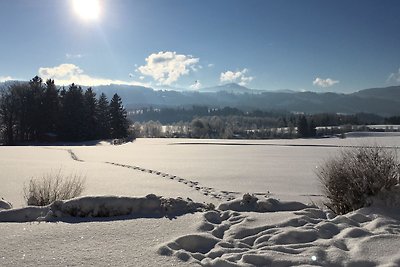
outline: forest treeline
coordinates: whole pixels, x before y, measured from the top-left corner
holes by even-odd
[[[81,141],[114,138],[125,138],[128,134],[129,125],[126,112],[121,99],[116,93],[109,102],[106,95],[102,93],[98,98],[92,88],[88,88],[84,91],[80,86],[72,84],[67,88],[58,88],[51,78],[45,82],[37,76],[28,82],[15,82],[3,86],[0,90],[0,143],[7,145],[12,145],[24,142],[56,141]]]
[[[322,132],[317,132],[316,125],[310,117],[305,115],[295,116],[288,122],[288,126],[284,126],[284,122],[278,119],[255,117],[248,117],[236,115],[230,115],[226,116],[209,116],[197,117],[189,122],[185,122],[181,121],[167,125],[163,125],[158,121],[135,122],[132,129],[136,137],[171,137],[194,138],[229,139],[263,139],[286,138],[294,138],[303,137],[301,138],[315,137]],[[338,127],[330,127],[324,131],[324,135],[331,135],[341,133]]]
[[[195,118],[208,117],[228,117],[233,116],[242,117],[251,121],[255,120],[259,123],[259,127],[265,126],[270,127],[288,127],[296,123],[301,116],[306,116],[308,120],[313,120],[317,126],[335,126],[347,124],[359,125],[364,124],[379,124],[391,121],[399,117],[384,118],[375,114],[364,113],[350,114],[323,113],[313,114],[294,113],[282,110],[251,110],[247,111],[231,107],[218,108],[205,106],[194,106],[187,108],[152,108],[152,107],[128,111],[128,118],[136,122],[141,122],[158,121],[163,125],[167,125],[182,122],[192,122]]]
[[[177,137],[200,138],[240,138],[257,139],[280,138],[314,137],[318,135],[325,135],[340,134],[351,125],[362,125],[383,123],[385,118],[372,114],[367,114],[363,113],[351,115],[327,113],[315,114],[298,114],[282,111],[263,111],[259,110],[245,111],[235,108],[228,107],[222,108],[211,108],[204,106],[194,106],[191,108],[180,108],[174,109],[170,108],[158,109],[151,108],[132,111],[128,115],[135,123],[134,127],[135,135],[141,137]],[[319,132],[315,129],[319,127]]]

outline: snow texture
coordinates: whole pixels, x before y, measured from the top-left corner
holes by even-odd
[[[243,195],[242,199],[236,199],[219,205],[218,209],[223,211],[227,210],[238,211],[245,211],[264,212],[287,211],[294,211],[303,209],[308,206],[300,202],[288,201],[283,201],[281,202],[273,198],[269,198],[261,200],[257,197],[248,193]]]
[[[325,159],[338,153],[342,147],[376,144],[393,148],[400,147],[400,137],[385,135],[361,137],[344,138],[280,140],[223,140],[141,139],[117,147],[105,144],[94,146],[77,146],[73,144],[55,147],[28,146],[20,147],[3,147],[0,152],[0,195],[7,200],[1,203],[0,224],[0,266],[179,266],[192,266],[196,263],[206,266],[400,266],[400,193],[383,192],[378,196],[369,200],[370,206],[342,216],[336,216],[332,213],[303,203],[316,202],[321,198],[319,185],[314,173],[315,167]],[[58,202],[46,207],[25,207],[21,193],[23,186],[29,179],[59,169],[66,173],[77,173],[87,176],[87,197]],[[113,196],[144,196],[150,192],[166,197],[117,197]],[[4,209],[7,201],[13,203],[15,209]],[[210,202],[219,207],[215,210],[204,204]],[[55,221],[58,223],[42,223],[42,221]],[[101,195],[109,197],[92,197]]]
[[[72,217],[90,218],[95,217],[102,217],[100,218],[130,215],[134,217],[161,217],[165,216],[171,218],[185,214],[200,211],[204,211],[210,208],[207,204],[197,203],[189,199],[185,200],[181,198],[165,198],[157,196],[153,194],[150,194],[145,197],[130,197],[108,196],[90,196],[75,198],[70,200],[56,201],[47,206],[41,207],[35,207],[31,206],[23,208],[0,211],[0,222],[19,222],[42,221],[48,221],[61,220]]]
[[[397,214],[399,218],[400,206],[383,208],[380,203],[379,209],[375,205],[348,214],[335,217],[325,211],[315,207],[308,207],[301,203],[285,203],[274,199],[272,209],[273,213],[253,213],[258,210],[259,203],[271,203],[271,198],[264,201],[257,200],[246,194],[243,198],[227,203],[221,204],[224,210],[209,211],[204,214],[198,233],[185,235],[159,247],[158,253],[167,256],[173,255],[183,261],[190,263],[196,263],[202,266],[296,266],[300,265],[335,266],[400,266],[400,254],[398,249],[400,245],[400,221],[391,215]],[[241,212],[229,210],[230,206]],[[271,221],[271,215],[277,216]],[[250,203],[243,201],[251,199]]]

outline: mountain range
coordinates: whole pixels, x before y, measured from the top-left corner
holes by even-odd
[[[124,104],[127,109],[134,109],[148,107],[162,108],[163,107],[187,107],[195,105],[205,105],[211,107],[226,107],[224,106],[236,107],[245,110],[252,110],[256,109],[267,110],[281,110],[293,112],[316,113],[323,113],[321,112],[352,114],[357,113],[372,113],[384,116],[392,116],[400,114],[400,86],[367,89],[348,94],[329,92],[322,93],[312,92],[301,92],[288,90],[270,91],[255,90],[236,84],[228,84],[219,86],[205,88],[193,91],[155,90],[151,88],[136,86],[116,85],[98,86],[94,88],[97,93],[103,92],[110,98],[114,93],[118,93],[122,97]]]

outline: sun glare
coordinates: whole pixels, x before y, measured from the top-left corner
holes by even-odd
[[[73,6],[75,11],[82,19],[89,20],[96,20],[99,18],[100,14],[100,4],[98,0],[73,0]]]

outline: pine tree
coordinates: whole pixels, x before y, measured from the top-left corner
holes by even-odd
[[[62,129],[61,134],[64,140],[69,141],[80,141],[84,140],[85,135],[84,128],[84,98],[82,88],[72,84],[69,88],[65,95],[62,99]]]
[[[15,145],[16,133],[15,129],[18,123],[18,111],[19,107],[17,102],[17,98],[16,91],[23,85],[15,83],[6,88],[2,88],[0,96],[0,121],[1,125],[0,130],[3,136],[2,137],[5,145]]]
[[[107,98],[105,94],[103,93],[102,93],[99,98],[97,106],[97,126],[96,130],[97,134],[97,138],[102,139],[106,139],[110,138],[110,120],[109,103]]]
[[[46,133],[56,133],[60,109],[59,97],[59,93],[57,88],[54,82],[54,80],[49,79],[46,81],[46,85],[43,98],[43,111],[45,115],[46,119],[44,124],[44,128]]]
[[[122,101],[118,94],[114,94],[113,98],[111,99],[109,107],[110,107],[110,123],[111,137],[114,138],[122,138],[127,136],[128,134],[128,128],[129,126],[127,118],[126,119],[127,114],[122,104]]]
[[[312,119],[311,118],[309,125],[308,123],[309,130],[308,128],[308,133],[309,137],[315,137],[317,134],[316,129],[316,125],[314,120]]]
[[[91,87],[90,87],[85,91],[84,98],[84,114],[82,114],[84,117],[84,125],[85,139],[89,140],[93,140],[97,138],[97,128],[96,130],[97,122],[97,115],[98,117],[97,110],[97,102],[96,95],[93,91]]]
[[[305,116],[303,115],[301,115],[298,120],[297,125],[297,129],[299,137],[308,137],[308,129],[309,131],[307,120]]]
[[[26,113],[28,136],[26,141],[34,140],[38,140],[42,137],[46,130],[45,128],[46,126],[47,115],[44,109],[44,95],[45,89],[43,81],[40,77],[36,76],[29,81],[29,86],[27,89],[25,96],[27,96],[27,115]]]

